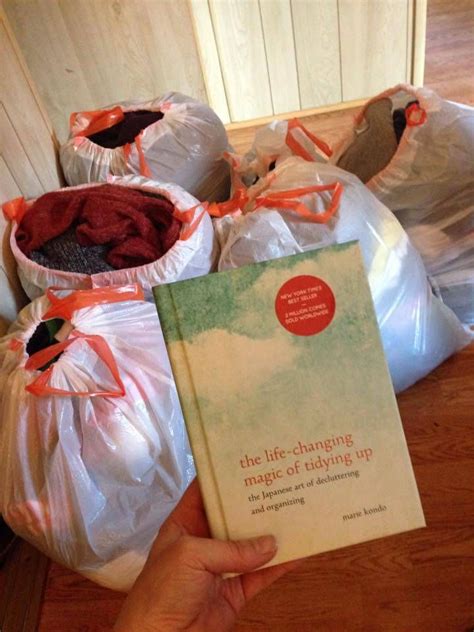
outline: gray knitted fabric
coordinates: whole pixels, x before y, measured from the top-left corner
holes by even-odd
[[[365,113],[365,118],[367,125],[365,130],[357,134],[353,142],[339,160],[337,166],[358,176],[361,181],[365,183],[387,166],[397,149],[397,138],[395,133],[392,115],[392,101],[386,97],[369,105]]]
[[[50,240],[43,245],[41,249],[32,252],[29,258],[35,262],[47,268],[69,272],[88,274],[88,275],[116,270],[107,263],[105,259],[109,247],[102,245],[82,246],[77,243],[74,227],[59,236]]]

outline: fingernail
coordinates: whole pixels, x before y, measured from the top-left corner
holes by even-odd
[[[255,547],[260,554],[267,554],[271,552],[275,552],[277,549],[277,543],[275,537],[272,535],[266,535],[251,539]]]

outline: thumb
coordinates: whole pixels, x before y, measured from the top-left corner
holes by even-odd
[[[270,561],[276,555],[277,545],[274,536],[268,535],[245,540],[231,541],[225,541],[209,539],[198,539],[198,546],[195,552],[195,559],[208,571],[215,573],[225,573],[229,572],[244,573],[254,570]]]

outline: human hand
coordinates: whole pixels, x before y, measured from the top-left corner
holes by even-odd
[[[119,632],[223,632],[231,629],[239,612],[248,600],[299,563],[291,562],[255,571],[274,557],[277,548],[274,536],[265,536],[249,540],[233,541],[223,541],[211,539],[199,488],[196,478],[182,497],[180,502],[162,526],[151,550],[143,570],[125,601],[114,629]],[[237,572],[242,575],[223,579],[220,573]]]

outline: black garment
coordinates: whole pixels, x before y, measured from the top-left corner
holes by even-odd
[[[404,108],[399,108],[394,111],[392,116],[393,120],[394,129],[397,141],[397,145],[399,144],[402,136],[406,127],[406,109],[414,104],[419,104],[418,100],[413,100],[408,103]]]
[[[161,112],[155,112],[144,110],[139,110],[132,112],[125,112],[123,120],[109,128],[88,136],[89,140],[105,148],[115,148],[129,143],[133,143],[137,135],[145,128],[163,118],[164,114]]]
[[[48,241],[39,249],[32,252],[29,257],[32,261],[49,269],[92,275],[97,273],[113,271],[115,268],[110,265],[106,262],[106,256],[109,249],[107,245],[102,245],[82,246],[78,244],[74,226],[61,235]]]

